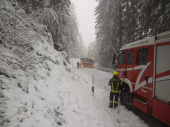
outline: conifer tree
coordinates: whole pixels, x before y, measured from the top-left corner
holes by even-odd
[[[139,40],[140,40],[146,37],[153,36],[157,34],[162,32],[167,31],[170,29],[170,1],[168,0],[157,0],[153,1],[149,0],[138,0],[140,1],[132,0],[98,0],[98,5],[96,9],[96,36],[100,43],[96,43],[99,45],[99,50],[100,54],[106,62],[107,63],[111,63],[113,54],[119,50],[122,45],[133,42]],[[106,64],[101,65],[106,66]]]

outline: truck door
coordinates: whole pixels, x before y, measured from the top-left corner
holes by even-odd
[[[156,74],[155,91],[155,95],[156,97],[166,101],[169,102],[170,102],[170,93],[169,95],[170,91],[170,45],[164,45],[162,46],[157,46],[157,50],[156,63]]]
[[[125,77],[124,73],[126,69],[126,61],[127,57],[126,59],[127,51],[122,51],[119,53],[118,64],[118,70],[117,68],[119,78],[121,78]]]
[[[134,61],[134,50],[129,50],[128,53],[128,57],[126,69],[126,76],[132,83],[136,81],[132,80],[135,79],[132,77],[134,77],[133,73],[134,67],[133,63]]]
[[[145,46],[143,47],[141,49],[141,47],[137,50],[136,59],[134,70],[135,74],[134,77],[136,80],[135,86],[135,90],[137,94],[144,97],[144,98],[148,98],[148,90],[149,92],[148,87],[146,81],[144,79],[145,75],[148,76],[149,76],[149,66],[151,62],[150,63],[149,54],[150,48],[149,46]]]

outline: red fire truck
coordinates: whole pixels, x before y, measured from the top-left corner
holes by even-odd
[[[118,66],[117,70],[119,78],[124,82],[122,86],[122,90],[120,94],[120,102],[127,107],[135,106],[141,110],[146,113],[151,113],[155,117],[170,126],[170,32],[165,32],[155,36],[145,39],[127,44],[121,47],[118,58]]]

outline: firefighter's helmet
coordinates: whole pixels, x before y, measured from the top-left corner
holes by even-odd
[[[114,71],[113,74],[113,76],[118,76],[118,72],[116,71]]]

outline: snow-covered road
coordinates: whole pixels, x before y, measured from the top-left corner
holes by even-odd
[[[107,106],[109,106],[109,101],[110,87],[107,85],[109,80],[112,76],[112,74],[110,73],[105,72],[94,69],[86,68],[81,67],[83,68],[80,68],[76,71],[80,77],[81,78],[85,81],[86,81],[87,84],[82,84],[82,92],[86,94],[84,94],[81,96],[87,99],[88,98],[94,98],[90,101],[94,101],[95,102],[91,102],[87,105],[88,107],[88,109],[95,108],[96,110],[96,107],[101,116],[100,115],[99,118],[103,118],[101,121],[102,124],[98,126],[118,127],[146,127],[147,125],[137,116],[130,111],[125,108],[125,107],[118,104],[118,107],[115,109],[111,109]],[[92,77],[94,73],[94,86],[95,88],[94,97],[92,97],[92,92],[91,90],[92,86]],[[76,70],[76,64],[78,60],[79,59],[72,59],[73,65]],[[94,114],[97,112],[93,112]],[[91,93],[90,95],[89,92],[91,92]],[[98,118],[98,117],[96,118],[97,120]]]

